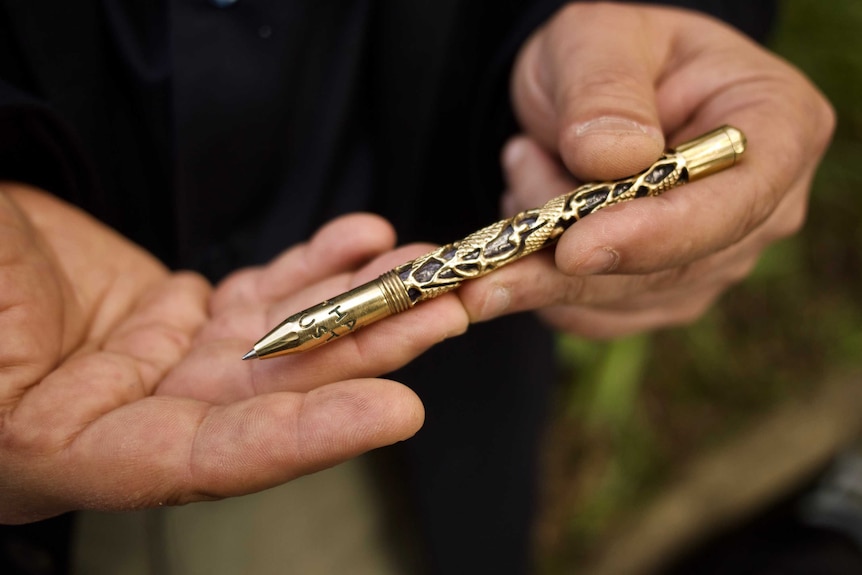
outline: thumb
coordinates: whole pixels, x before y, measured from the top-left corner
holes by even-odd
[[[604,180],[627,176],[647,167],[663,151],[664,141],[655,98],[655,84],[666,49],[660,40],[652,40],[647,21],[648,14],[636,8],[609,4],[576,3],[560,11],[529,40],[519,55],[512,77],[512,90],[515,112],[524,130],[548,149],[558,154],[568,169],[580,180]]]

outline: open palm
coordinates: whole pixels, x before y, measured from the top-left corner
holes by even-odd
[[[379,219],[362,214],[343,218],[322,229],[310,242],[290,250],[267,267],[239,271],[215,289],[196,274],[168,272],[156,259],[83,213],[37,190],[6,184],[0,192],[0,523],[33,521],[72,509],[129,509],[238,495],[263,489],[412,435],[424,421],[421,403],[409,389],[394,382],[372,378],[405,363],[432,345],[467,328],[467,316],[456,297],[445,297],[310,354],[262,362],[244,362],[239,359],[255,339],[289,313],[346,289],[422,252],[421,246],[390,251],[395,239],[390,228]]]

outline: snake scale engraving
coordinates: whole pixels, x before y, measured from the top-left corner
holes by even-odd
[[[675,150],[668,152],[640,174],[622,180],[586,184],[568,193],[551,200],[542,207],[525,211],[473,233],[462,240],[442,246],[423,256],[388,271],[374,279],[288,317],[260,339],[242,359],[263,359],[308,351],[388,317],[406,311],[416,304],[455,289],[467,280],[480,277],[520,258],[555,243],[568,227],[582,218],[600,209],[637,198],[657,195],[680,184],[700,179],[733,166],[746,150],[746,137],[740,130],[731,126],[723,126],[678,145]]]
[[[636,198],[656,195],[687,181],[685,159],[680,153],[667,153],[640,174],[618,181],[587,184],[551,200],[541,207],[521,212],[510,218],[496,222],[458,241],[445,245],[394,270],[406,289],[411,305],[440,295],[456,288],[465,280],[480,277],[500,267],[554,243],[565,230],[576,221],[598,210]]]

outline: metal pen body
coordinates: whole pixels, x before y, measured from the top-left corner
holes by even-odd
[[[306,351],[350,333],[362,327],[411,308],[401,281],[391,271],[376,279],[291,316],[278,325],[259,341],[244,359],[266,358]]]
[[[579,219],[606,207],[638,198],[657,195],[686,182],[704,177],[732,166],[745,149],[746,143],[743,133],[733,127],[725,126],[683,144],[666,153],[643,172],[621,180],[586,184],[566,194],[554,198],[541,207],[525,211],[481,229],[461,240],[440,247],[385,274],[377,279],[289,317],[259,341],[243,359],[266,358],[305,351],[349,334],[366,325],[408,309],[419,302],[439,296],[460,286],[463,281],[480,277],[536,251],[555,243],[565,230]]]

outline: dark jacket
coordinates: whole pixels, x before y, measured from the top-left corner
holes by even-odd
[[[240,0],[224,9],[204,0],[79,0],[72,2],[0,0],[0,179],[30,182],[84,207],[175,267],[194,267],[215,280],[239,266],[262,261],[309,234],[324,221],[348,210],[371,209],[393,220],[403,241],[448,242],[496,219],[501,182],[497,156],[504,138],[516,130],[508,103],[507,81],[512,59],[525,38],[563,2],[559,0],[445,0],[308,2],[297,0]],[[472,328],[468,335],[437,347],[396,376],[416,388],[427,407],[427,425],[417,437],[397,449],[405,486],[432,570],[439,573],[522,573],[527,570],[539,439],[553,377],[551,335],[526,314]],[[771,3],[735,2],[681,2],[702,7],[755,35],[763,36],[771,16]]]

